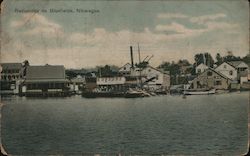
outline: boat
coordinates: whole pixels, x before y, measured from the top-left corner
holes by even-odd
[[[208,89],[203,90],[205,89],[198,90],[192,89],[187,89],[189,90],[184,90],[183,93],[185,95],[202,95],[215,94],[216,90],[217,89],[213,89],[207,90]]]

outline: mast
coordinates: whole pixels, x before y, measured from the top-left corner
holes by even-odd
[[[139,75],[140,87],[142,90],[142,84],[141,73],[142,69],[139,65],[140,70],[139,68]],[[141,62],[140,51],[139,42],[138,45],[138,52],[139,64],[140,66]]]
[[[139,58],[138,56],[139,60],[139,63],[141,63],[141,62],[140,49],[139,44],[138,42],[138,54]]]

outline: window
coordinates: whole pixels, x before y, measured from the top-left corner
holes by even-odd
[[[224,69],[228,68],[227,67],[227,65],[224,65]]]
[[[156,75],[156,80],[158,80],[158,77],[160,76]]]
[[[215,85],[217,85],[217,86],[222,84],[222,82],[217,80],[216,82],[215,80]]]
[[[148,69],[148,72],[151,72],[151,69]]]
[[[233,71],[231,69],[229,72],[229,75],[233,75]]]
[[[207,76],[212,76],[212,72],[210,71],[208,71],[207,74]]]
[[[122,68],[125,70],[126,70],[126,67]]]
[[[199,69],[198,68],[197,73],[201,73],[201,69]]]

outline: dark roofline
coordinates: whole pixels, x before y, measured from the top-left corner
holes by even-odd
[[[196,79],[197,78],[199,77],[198,76],[199,76],[206,72],[208,70],[210,70],[216,73],[222,77],[229,80],[233,81],[233,80],[218,72],[213,69],[214,68],[209,67],[208,69],[203,71],[203,72],[198,75],[197,75],[197,77],[195,77],[192,81]]]
[[[120,66],[119,70],[123,68],[124,66],[128,64],[131,65],[130,63],[128,63],[124,64],[121,68]]]
[[[235,62],[240,62],[238,65],[242,63],[245,63],[247,66],[247,63],[243,61],[227,61],[228,65],[229,63],[232,67],[233,65],[234,64],[231,65],[230,62],[232,63]],[[233,67],[236,68],[238,67]]]
[[[224,63],[226,63],[235,69],[237,68],[235,67],[227,62],[227,61],[224,62],[220,64],[220,65],[215,68],[216,69]]]
[[[170,75],[170,74],[165,72],[161,70],[156,68],[149,65],[146,67],[149,67],[160,72],[164,74]]]

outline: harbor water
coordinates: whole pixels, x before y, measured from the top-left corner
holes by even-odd
[[[189,155],[239,155],[247,152],[248,134],[248,104],[249,92],[236,92],[226,94],[210,95],[188,96],[184,98],[181,96],[173,96],[169,95],[130,99],[122,98],[97,98],[89,99],[79,96],[75,96],[63,98],[28,98],[15,96],[2,98],[2,114],[1,129],[2,143],[7,153],[14,155],[38,155],[59,154],[66,155],[97,154],[144,154]]]

